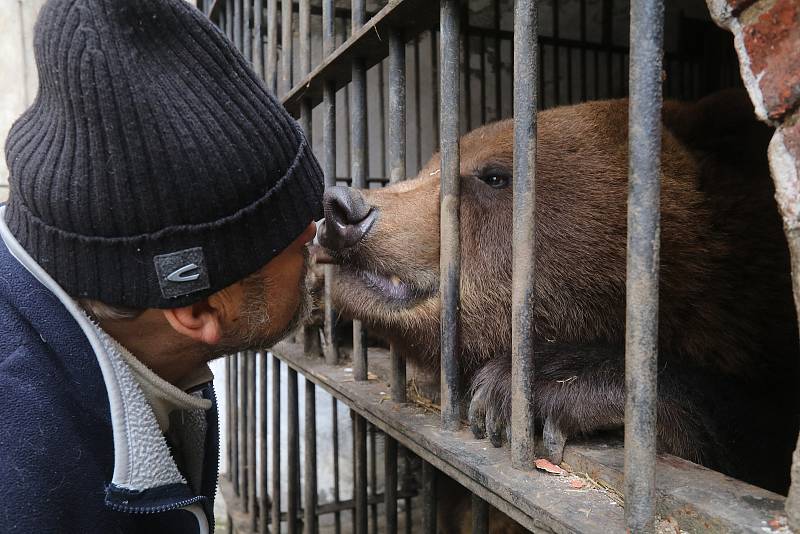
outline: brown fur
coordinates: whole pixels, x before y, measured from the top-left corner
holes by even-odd
[[[765,158],[770,131],[755,120],[745,94],[726,91],[694,104],[665,102],[662,149],[659,347],[659,441],[664,450],[779,490],[785,485],[797,411],[794,395],[781,396],[796,376],[797,332],[791,296],[787,253]],[[552,109],[539,114],[536,193],[535,384],[538,417],[553,417],[568,438],[622,425],[624,408],[624,360],[627,168],[627,100],[613,100]],[[461,359],[465,380],[471,384],[470,421],[476,434],[488,433],[495,445],[504,441],[509,413],[512,191],[490,187],[480,178],[495,174],[512,175],[513,121],[501,121],[470,132],[461,139]],[[439,339],[439,155],[434,155],[415,179],[380,190],[361,191],[380,216],[358,246],[331,252],[342,265],[333,294],[338,309],[384,334],[408,357],[437,372]],[[417,298],[410,302],[390,301],[365,285],[358,273],[365,270],[388,277],[394,275],[414,289]],[[767,455],[772,467],[750,470],[739,461],[747,454]],[[766,440],[738,440],[736,433],[772,432]]]

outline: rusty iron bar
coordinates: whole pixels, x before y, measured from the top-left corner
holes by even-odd
[[[486,39],[484,35],[480,35],[479,39],[480,61],[480,109],[480,115],[481,125],[485,125],[487,121],[486,96],[486,60],[487,56],[486,47]]]
[[[501,17],[500,0],[494,0],[494,22],[495,36],[494,40],[495,52],[495,64],[494,71],[495,77],[494,81],[495,87],[495,101],[496,113],[495,120],[500,120],[502,117],[502,67],[501,44],[500,34],[502,21]]]
[[[231,42],[234,42],[234,0],[229,0],[225,2],[225,18],[226,26],[225,31],[226,35]]]
[[[241,52],[243,49],[242,20],[243,0],[231,0],[233,3],[233,39],[235,47]]]
[[[489,530],[489,514],[488,503],[477,495],[472,493],[471,503],[472,505],[472,534],[487,534]]]
[[[292,6],[293,2],[287,1],[281,2],[281,78],[280,95],[284,96],[290,92],[293,84],[293,13]]]
[[[272,486],[272,534],[280,534],[281,530],[281,446],[280,442],[281,430],[281,363],[278,357],[273,355],[272,362],[272,471],[273,475]]]
[[[664,0],[641,0],[632,3],[630,31],[629,169],[626,305],[626,347],[625,356],[626,378],[625,431],[625,519],[629,532],[654,532],[656,436],[659,244],[660,240],[660,167],[662,90],[661,71],[663,44]]]
[[[277,95],[278,66],[277,53],[277,37],[278,29],[277,0],[267,0],[267,38],[265,79],[268,89]]]
[[[367,153],[367,129],[366,72],[364,60],[356,57],[352,64],[352,80],[350,84],[350,94],[351,138],[350,142],[352,186],[360,189],[366,187],[366,179],[368,162]],[[367,357],[366,332],[360,320],[353,320],[353,369],[354,379],[358,381],[367,380]],[[352,0],[351,34],[355,34],[365,22],[365,0]]]
[[[553,75],[554,97],[554,106],[558,106],[561,102],[560,97],[560,74],[561,70],[560,65],[560,50],[559,43],[560,23],[559,19],[560,11],[558,0],[552,0],[551,6],[552,8],[552,34],[554,39],[553,52]]]
[[[259,374],[258,378],[259,398],[259,412],[260,416],[259,423],[260,479],[260,486],[261,492],[258,498],[259,505],[258,524],[258,532],[266,534],[269,520],[267,512],[269,508],[268,477],[268,408],[267,369],[269,357],[266,351],[259,352]]]
[[[324,148],[323,167],[326,187],[336,186],[336,90],[334,81],[329,80],[325,82],[323,101],[323,144]],[[325,281],[324,294],[324,354],[327,364],[336,365],[339,359],[338,347],[335,333],[336,323],[336,314],[331,297],[335,274],[335,267],[331,265],[325,265],[324,270]],[[323,0],[322,8],[323,56],[326,57],[334,52],[336,45],[335,16],[335,7],[334,0]]]
[[[323,47],[323,60],[333,53],[336,47],[335,22],[335,4],[334,0],[322,0],[322,25]]]
[[[232,363],[232,390],[230,400],[232,408],[229,431],[232,435],[232,457],[233,483],[234,489],[237,496],[241,496],[240,485],[241,485],[240,478],[239,443],[239,432],[238,428],[239,410],[238,404],[239,394],[238,382],[239,374],[238,353],[230,356]]]
[[[309,380],[305,380],[305,443],[304,454],[305,458],[304,481],[304,534],[316,534],[318,530],[317,509],[318,504],[317,483],[317,458],[316,435],[316,385]]]
[[[334,499],[333,504],[338,505],[340,502],[339,451],[338,405],[338,400],[332,396],[332,413],[333,465],[333,497]],[[341,534],[341,512],[337,509],[334,514],[334,524],[335,534]]]
[[[397,441],[388,435],[385,435],[384,466],[384,495],[386,534],[396,534],[398,526],[398,446]]]
[[[460,120],[460,0],[442,0],[440,10],[440,90],[441,100],[440,111],[441,165],[440,216],[441,369],[441,404],[442,424],[444,429],[454,431],[460,427],[461,418],[458,352],[458,344],[460,336],[459,312],[460,265],[461,255],[459,234],[460,220],[460,157],[459,150]]]
[[[581,89],[580,94],[581,101],[586,101],[587,97],[587,84],[586,51],[586,47],[581,46],[580,49],[580,61],[581,83]],[[580,42],[586,42],[587,30],[586,0],[580,0],[579,8],[580,28]]]
[[[265,60],[264,51],[263,26],[263,0],[254,0],[253,27],[254,40],[253,60],[255,67],[256,74],[263,79],[265,79],[264,60]]]
[[[439,145],[439,91],[438,68],[438,44],[435,29],[431,29],[429,33],[430,56],[431,68],[430,84],[432,108],[432,114],[433,125],[432,129],[433,139],[433,149],[438,151]]]
[[[238,410],[238,420],[237,425],[239,433],[238,443],[239,449],[239,467],[240,473],[239,478],[240,484],[239,488],[240,490],[239,495],[243,504],[243,510],[246,514],[249,510],[248,496],[249,470],[248,450],[247,446],[248,438],[247,434],[248,414],[247,406],[248,388],[249,383],[247,375],[247,354],[243,352],[238,352],[238,358],[239,396],[237,400]]]
[[[251,24],[250,24],[252,12],[252,0],[245,0],[243,4],[242,14],[243,34],[243,45],[242,52],[246,60],[252,64],[253,62],[253,36]]]
[[[246,352],[247,366],[248,394],[247,399],[248,421],[247,429],[248,439],[247,447],[248,451],[248,492],[247,497],[249,509],[251,530],[255,531],[257,519],[256,509],[257,489],[256,432],[256,399],[257,395],[256,388],[257,379],[256,366],[256,353],[252,351]]]
[[[436,469],[433,465],[427,462],[423,461],[422,466],[422,478],[423,532],[426,534],[437,534],[437,501],[436,480],[437,476]]]
[[[407,495],[414,481],[414,476],[412,468],[412,453],[408,448],[402,447],[404,463],[403,475],[401,483],[401,491]],[[404,501],[405,507],[405,530],[406,534],[411,534],[412,526],[413,507],[413,502],[410,497],[406,497]]]
[[[299,54],[300,58],[299,77],[304,77],[311,71],[311,43],[310,20],[311,15],[310,0],[299,0]],[[322,357],[322,347],[317,326],[307,325],[303,329],[304,350],[307,355],[317,357]],[[300,125],[304,132],[307,139],[312,140],[312,107],[310,99],[302,99],[300,105]]]
[[[472,103],[471,76],[471,35],[469,31],[470,25],[469,1],[462,3],[461,10],[462,15],[461,26],[462,30],[461,35],[461,44],[462,48],[461,55],[464,67],[461,74],[462,92],[463,99],[461,112],[462,116],[461,126],[467,131],[472,130],[472,119],[471,115]]]
[[[298,27],[299,35],[299,46],[300,68],[299,79],[305,77],[311,70],[311,40],[310,21],[311,15],[310,0],[299,0],[299,23]]]
[[[370,516],[371,514],[370,530],[371,534],[377,534],[378,530],[378,519],[377,464],[377,449],[376,428],[369,422],[367,428],[369,440],[369,496]]]
[[[226,435],[226,454],[227,468],[226,477],[229,481],[233,482],[233,457],[231,423],[233,411],[233,407],[230,401],[232,393],[232,357],[225,358],[226,379],[225,386],[226,411],[225,415]]]
[[[416,170],[420,171],[422,163],[422,148],[421,125],[421,95],[420,66],[420,36],[416,35],[413,40],[414,76],[414,122],[416,126],[415,131],[416,153]],[[438,79],[432,82],[438,86]]]
[[[354,486],[353,491],[355,499],[355,508],[354,512],[355,526],[355,534],[367,534],[368,524],[367,468],[367,420],[357,413],[353,412],[354,416],[353,426],[354,442],[354,455],[355,459],[354,466]]]
[[[402,30],[392,28],[389,33],[389,151],[389,175],[390,183],[397,183],[406,179],[406,107],[405,42]],[[391,369],[391,397],[396,402],[406,402],[406,363],[404,357],[393,345],[390,349]]]
[[[298,520],[298,513],[300,509],[300,475],[299,440],[300,435],[299,422],[298,395],[298,373],[290,366],[287,371],[287,420],[288,458],[287,465],[288,473],[287,496],[287,530],[289,534],[295,534],[300,532],[301,526]]]
[[[513,211],[512,344],[512,375],[511,456],[512,466],[518,469],[532,469],[535,456],[535,411],[533,382],[534,370],[533,338],[535,333],[533,319],[535,266],[535,190],[537,135],[537,81],[539,74],[537,59],[537,36],[538,28],[536,0],[515,0],[514,23],[517,44],[514,50],[514,96],[516,113],[514,117]]]

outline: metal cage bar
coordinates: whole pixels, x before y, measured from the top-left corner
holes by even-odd
[[[338,401],[334,396],[332,399],[332,418],[333,422],[332,426],[333,448],[333,496],[335,505],[339,505],[340,501],[340,481],[339,458],[339,438],[338,415]],[[334,514],[334,528],[335,534],[341,534],[341,514],[338,509]]]
[[[259,353],[259,375],[258,379],[259,389],[259,411],[260,415],[259,424],[260,477],[260,487],[261,491],[259,497],[258,532],[266,534],[269,520],[268,513],[269,505],[268,480],[269,476],[268,467],[269,462],[268,457],[268,391],[267,386],[268,364],[269,358],[268,353],[264,351]]]
[[[238,423],[239,438],[238,442],[239,448],[239,466],[240,496],[244,513],[249,513],[249,504],[248,500],[249,490],[249,474],[248,441],[247,430],[249,414],[247,400],[248,396],[249,384],[247,373],[247,354],[241,351],[238,355],[239,395],[237,400],[238,408]]]
[[[537,81],[539,74],[537,58],[537,6],[535,0],[515,0],[514,25],[517,44],[514,51],[514,96],[516,113],[514,119],[513,199],[512,278],[512,369],[511,460],[514,467],[520,469],[531,469],[535,458],[534,395],[533,381],[534,371],[533,337],[535,332],[533,322],[535,262],[535,187],[537,136]]]
[[[281,426],[280,422],[281,418],[281,400],[280,396],[281,388],[281,363],[279,358],[273,355],[272,360],[272,471],[273,475],[272,484],[272,507],[271,514],[272,534],[280,534],[281,530],[281,454],[280,433]]]
[[[244,0],[242,8],[242,19],[243,44],[242,51],[246,60],[252,63],[253,61],[253,34],[251,25],[252,11],[252,0]]]
[[[239,370],[239,359],[238,354],[230,356],[232,363],[231,369],[232,379],[232,389],[229,401],[233,408],[232,416],[230,420],[231,426],[229,429],[232,435],[232,461],[233,483],[234,489],[237,496],[241,495],[240,486],[241,483],[240,478],[239,441],[238,419],[239,409],[238,403],[239,401]]]
[[[406,82],[405,43],[402,30],[393,28],[389,31],[389,167],[389,178],[391,183],[396,183],[406,179]],[[391,397],[396,402],[406,402],[406,364],[404,356],[393,346],[390,350],[391,366]]]
[[[257,469],[256,446],[256,400],[257,394],[256,387],[257,383],[256,362],[256,352],[250,351],[246,353],[247,364],[246,369],[248,386],[247,403],[248,422],[247,427],[247,440],[248,462],[247,470],[248,476],[248,481],[247,504],[249,515],[250,529],[255,530],[257,522]]]
[[[254,39],[253,46],[253,61],[256,74],[263,79],[266,79],[265,72],[265,64],[263,30],[263,0],[254,0],[253,15],[253,35]]]
[[[385,530],[387,534],[396,534],[398,527],[398,448],[397,441],[387,435],[385,436],[384,465],[384,486],[385,522],[386,526]]]
[[[441,163],[440,215],[440,273],[441,317],[441,410],[443,427],[448,430],[456,430],[460,427],[461,417],[459,385],[458,345],[460,330],[458,311],[460,280],[460,263],[461,257],[459,233],[460,219],[460,161],[459,146],[460,124],[460,0],[442,0],[440,19],[440,92],[441,98],[440,115]]]
[[[630,532],[654,532],[655,498],[656,397],[658,328],[658,282],[659,260],[661,117],[662,95],[661,66],[662,62],[664,9],[663,0],[639,0],[631,4],[630,49],[629,149],[629,168],[625,365],[626,376],[625,431],[625,519]]]
[[[304,475],[305,484],[304,489],[304,533],[309,534],[314,534],[318,532],[317,509],[318,502],[317,473],[316,418],[316,386],[311,381],[305,380],[305,438],[304,461],[305,466]]]
[[[437,475],[435,467],[427,462],[423,462],[422,467],[422,487],[423,509],[423,532],[426,534],[437,534],[437,508],[438,504],[437,499],[436,481]]]
[[[350,145],[352,186],[358,188],[365,188],[368,162],[367,153],[367,129],[366,68],[363,58],[355,57],[352,61],[352,80],[349,85],[350,91]],[[366,333],[360,320],[353,320],[353,348],[352,352],[353,372],[355,380],[367,380],[367,356]],[[365,0],[352,0],[351,9],[351,33],[355,35],[365,22]]]
[[[277,73],[278,69],[277,48],[278,21],[277,10],[277,0],[267,0],[267,38],[266,61],[266,79],[267,87],[276,95],[278,90],[277,84],[278,80]]]
[[[293,82],[293,10],[292,8],[293,2],[287,1],[281,1],[281,76],[280,95],[285,96],[291,89]]]
[[[336,89],[335,82],[326,79],[324,88],[323,103],[323,144],[324,148],[323,167],[326,187],[336,186]],[[326,362],[331,365],[337,364],[339,359],[338,347],[335,330],[336,324],[336,313],[334,309],[331,293],[334,282],[335,267],[327,264],[324,268],[324,338],[325,342],[324,351]],[[334,0],[323,0],[322,9],[323,57],[332,54],[336,46],[335,11]]]
[[[300,508],[300,493],[301,489],[300,478],[300,465],[299,442],[300,433],[299,422],[298,395],[298,373],[290,366],[287,371],[287,418],[288,458],[287,465],[288,473],[287,496],[287,530],[289,534],[299,533],[301,528],[298,519]]]
[[[243,0],[233,0],[233,41],[237,49],[241,51],[243,47],[242,20]]]
[[[355,503],[354,517],[355,529],[354,527],[355,534],[367,534],[368,528],[367,471],[367,423],[366,419],[357,413],[353,411],[353,429],[354,451],[355,462],[354,463],[354,486],[353,490]]]
[[[472,534],[487,534],[489,531],[489,514],[488,503],[479,497],[478,495],[472,494],[471,498],[472,526]]]

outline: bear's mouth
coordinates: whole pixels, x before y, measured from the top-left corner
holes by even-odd
[[[339,269],[336,275],[335,284],[351,291],[364,292],[383,301],[396,305],[406,306],[431,297],[435,294],[436,290],[426,289],[396,274],[383,272],[367,266],[348,261],[339,254],[330,252],[322,247],[312,246],[312,254],[317,264],[330,264],[337,265]]]
[[[345,285],[353,289],[358,288],[363,289],[385,301],[395,304],[408,305],[431,296],[431,292],[423,290],[393,274],[389,275],[371,270],[365,270],[343,265],[337,276],[336,283]]]

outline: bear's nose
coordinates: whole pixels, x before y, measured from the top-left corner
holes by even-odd
[[[367,203],[359,190],[341,186],[336,186],[325,190],[323,201],[325,219],[319,231],[319,243],[328,249],[339,250],[351,247],[360,241],[369,230],[377,217],[377,211]]]

